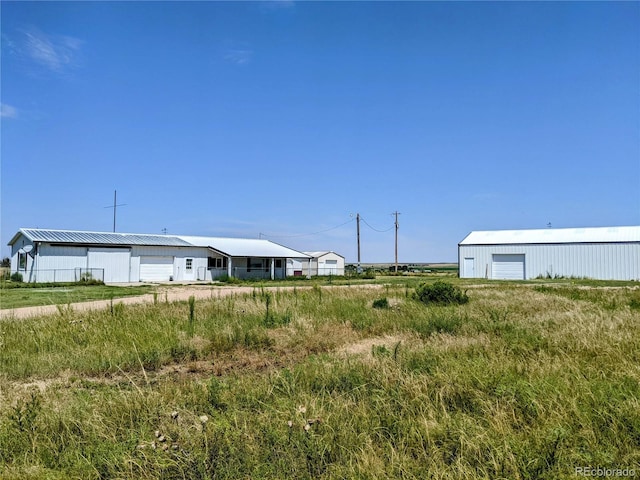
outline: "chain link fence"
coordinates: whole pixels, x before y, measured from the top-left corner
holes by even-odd
[[[75,268],[73,269],[47,269],[23,271],[16,272],[21,275],[23,282],[32,283],[72,283],[97,281],[104,282],[104,268]]]

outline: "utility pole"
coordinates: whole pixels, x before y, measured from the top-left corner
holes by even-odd
[[[399,272],[398,271],[398,228],[399,230],[398,216],[401,212],[396,211],[391,215],[395,215],[395,273]]]
[[[357,273],[360,274],[362,270],[360,264],[361,260],[360,239],[360,216],[358,212],[356,216],[357,228]]]
[[[117,192],[118,191],[114,190],[114,201],[112,206],[108,206],[103,208],[113,208],[113,232],[117,231],[116,230],[116,210],[118,206],[124,206],[127,204],[117,204]]]

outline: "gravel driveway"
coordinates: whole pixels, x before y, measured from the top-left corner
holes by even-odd
[[[157,297],[159,301],[186,301],[191,295],[198,299],[226,296],[235,293],[240,293],[251,292],[254,287],[244,286],[201,286],[187,285],[189,286],[171,287],[160,287],[157,291]],[[0,310],[0,319],[20,319],[43,315],[48,315],[57,313],[58,309],[57,305],[25,307],[11,309],[4,309]],[[93,310],[105,308],[110,305],[111,299],[82,302],[70,304],[74,310]],[[144,294],[146,295],[117,298],[112,299],[114,302],[126,304],[153,303],[154,299],[153,294]],[[282,291],[291,287],[279,287]]]
[[[251,293],[255,287],[251,286],[209,286],[187,285],[183,286],[159,287],[157,291],[158,301],[187,301],[190,296],[200,299],[215,297],[222,297],[236,293]],[[23,307],[12,309],[0,309],[0,319],[20,319],[43,315],[50,315],[58,312],[58,305],[48,305],[44,306]],[[99,300],[70,304],[74,310],[94,310],[106,308],[110,305],[111,300]],[[126,304],[153,303],[154,299],[153,293],[140,296],[113,298],[114,302]],[[313,288],[305,286],[280,286],[276,287],[260,287],[267,289],[291,290],[295,288],[299,290]],[[359,285],[358,288],[376,288],[380,285]],[[342,288],[342,286],[326,286],[325,288]]]

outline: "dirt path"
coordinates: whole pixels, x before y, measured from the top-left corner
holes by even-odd
[[[251,293],[255,287],[251,286],[206,286],[188,285],[184,286],[160,287],[157,292],[157,301],[186,301],[191,295],[198,299],[204,299],[214,297],[222,297],[234,294]],[[7,319],[21,319],[38,316],[56,314],[58,310],[58,305],[25,307],[0,310],[0,320]],[[97,300],[70,304],[72,309],[80,311],[103,309],[110,305],[111,300]],[[113,298],[114,303],[130,304],[153,303],[154,299],[154,294],[147,294],[140,296]],[[308,289],[313,287],[301,286],[280,286],[276,287],[264,287],[265,289],[274,290],[278,289],[283,291],[297,289]],[[379,286],[373,285],[361,285],[356,288],[374,288]],[[322,288],[343,288],[340,286],[328,286]]]

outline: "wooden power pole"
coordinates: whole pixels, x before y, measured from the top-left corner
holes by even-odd
[[[395,218],[395,273],[399,272],[398,271],[398,228],[399,230],[398,215],[401,214],[397,211],[394,212]]]
[[[361,268],[360,264],[361,260],[360,239],[360,216],[358,212],[356,216],[357,228],[357,274],[361,273]]]

